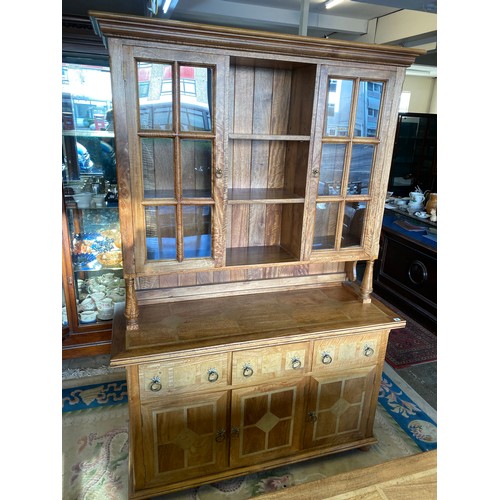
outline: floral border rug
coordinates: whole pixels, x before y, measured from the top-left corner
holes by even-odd
[[[63,464],[62,484],[64,500],[127,500],[128,476],[128,408],[126,404],[126,386],[122,380],[63,390],[63,416],[62,420]],[[436,423],[384,372],[381,385],[374,429],[378,442],[367,452],[353,450],[216,483],[157,497],[163,500],[214,500],[219,499],[244,500],[265,493],[319,479],[350,470],[373,465],[404,456],[411,455],[437,447]]]

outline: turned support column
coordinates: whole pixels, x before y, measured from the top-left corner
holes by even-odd
[[[134,330],[138,329],[138,324],[139,310],[135,290],[134,282],[134,278],[128,277],[125,278],[126,290],[126,303],[125,310],[124,314],[127,321],[127,330]]]
[[[357,277],[356,271],[357,261],[349,261],[345,262],[345,269],[346,275],[348,280],[353,283],[356,281]]]
[[[371,299],[370,295],[373,290],[373,274],[374,260],[366,261],[366,267],[364,273],[363,278],[360,289],[361,293],[361,298],[363,303],[370,303]]]

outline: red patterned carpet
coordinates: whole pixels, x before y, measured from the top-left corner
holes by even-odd
[[[437,360],[437,336],[420,325],[385,300],[374,294],[372,295],[393,310],[404,319],[407,323],[405,328],[394,330],[390,332],[386,355],[386,360],[394,369],[398,369]]]

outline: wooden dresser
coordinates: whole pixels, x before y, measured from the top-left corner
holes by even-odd
[[[421,51],[95,12],[90,13],[95,29],[102,37],[110,53],[124,275],[127,289],[126,304],[114,312],[111,365],[127,368],[130,415],[130,498],[144,498],[335,452],[374,444],[373,423],[388,334],[405,323],[371,297],[373,264],[377,256],[399,99],[406,69]],[[355,271],[357,260],[367,261],[362,283],[357,284]]]

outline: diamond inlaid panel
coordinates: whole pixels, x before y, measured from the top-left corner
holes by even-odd
[[[261,430],[267,433],[278,423],[280,419],[272,413],[268,412],[257,422],[256,427],[257,427]]]
[[[323,377],[316,379],[316,390],[312,395],[310,410],[314,412],[317,418],[306,429],[306,442],[309,441],[309,446],[313,444],[343,442],[347,439],[363,437],[362,418],[369,397],[372,378],[375,370],[372,369],[348,373],[333,380]]]
[[[331,407],[330,411],[335,415],[339,416],[343,414],[350,406],[350,404],[344,399],[342,398],[335,402],[335,404]]]
[[[293,440],[293,423],[296,394],[296,387],[275,390],[264,393],[242,395],[239,405],[241,410],[240,419],[240,442],[239,457],[249,457],[254,454],[271,452],[292,446]]]
[[[181,471],[190,475],[196,475],[195,468],[202,468],[209,469],[218,467],[217,463],[224,457],[225,443],[218,443],[215,439],[216,429],[224,426],[225,420],[224,414],[226,394],[213,394],[213,401],[193,402],[176,408],[167,406],[151,412],[150,417],[145,417],[147,421],[151,417],[151,425],[152,433],[147,436],[153,439],[147,446],[151,450],[154,469],[153,475],[169,473],[177,474]]]

